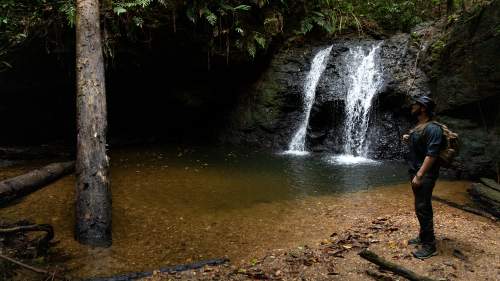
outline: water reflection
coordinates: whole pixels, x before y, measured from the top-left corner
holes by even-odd
[[[290,191],[299,195],[312,195],[316,194],[320,195],[335,192],[349,192],[367,189],[378,186],[402,183],[406,181],[406,169],[403,163],[396,161],[374,161],[358,162],[351,164],[341,163],[331,160],[338,156],[326,154],[312,154],[305,157],[286,157],[282,155],[282,160],[285,166],[284,172]]]
[[[344,166],[327,163],[327,154],[313,154],[303,157],[297,157],[248,151],[195,148],[187,149],[158,147],[153,148],[116,150],[111,153],[111,177],[113,193],[113,246],[105,251],[90,251],[73,240],[73,222],[74,177],[67,177],[44,189],[29,196],[21,203],[1,210],[0,216],[14,220],[26,219],[41,223],[54,224],[59,251],[70,255],[70,261],[65,264],[75,276],[104,275],[126,271],[152,270],[157,267],[209,258],[218,258],[228,254],[237,257],[270,247],[282,247],[286,241],[297,241],[311,236],[309,224],[314,219],[306,212],[315,211],[306,201],[320,201],[332,194],[349,192],[402,182],[406,179],[404,165],[396,162],[385,162],[375,166]],[[12,175],[17,167],[0,169],[0,176]]]

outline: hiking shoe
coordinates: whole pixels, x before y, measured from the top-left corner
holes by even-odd
[[[408,240],[408,245],[417,245],[421,244],[421,241],[419,237],[414,238]]]
[[[415,258],[422,259],[426,259],[431,257],[437,255],[437,253],[436,246],[431,244],[423,244],[421,248],[413,253],[413,255]]]

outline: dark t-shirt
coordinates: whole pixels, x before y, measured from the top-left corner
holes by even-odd
[[[420,132],[415,131],[411,133],[409,141],[409,151],[407,159],[409,166],[409,171],[410,175],[415,175],[422,165],[426,156],[438,157],[443,145],[443,130],[438,124],[430,123]],[[437,178],[439,175],[440,164],[436,161],[431,168],[427,171],[426,176]]]

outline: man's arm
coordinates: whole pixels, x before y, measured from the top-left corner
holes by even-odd
[[[428,170],[432,167],[435,162],[437,158],[438,157],[430,156],[426,156],[423,163],[421,167],[412,181],[412,185],[416,187],[419,187],[422,183],[423,176],[425,175]]]

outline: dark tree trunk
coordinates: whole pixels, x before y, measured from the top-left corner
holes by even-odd
[[[77,0],[76,5],[76,63],[77,85],[77,150],[76,173],[77,177],[76,196],[76,219],[75,238],[81,243],[96,246],[111,246],[111,194],[108,176],[108,158],[106,154],[106,137],[107,123],[104,68],[101,38],[98,0]]]
[[[447,0],[447,15],[451,14],[453,12],[454,8],[454,0]]]

